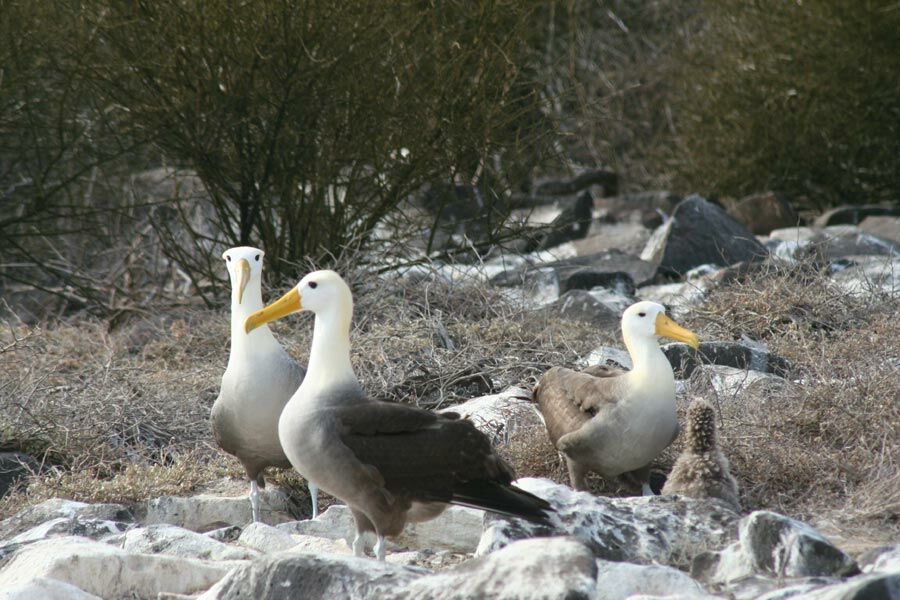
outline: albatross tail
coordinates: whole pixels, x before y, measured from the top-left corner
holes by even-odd
[[[482,480],[478,481],[469,481],[456,486],[453,492],[451,503],[489,511],[508,516],[520,518],[543,525],[551,525],[549,518],[555,511],[547,501],[533,494],[512,485],[489,481]]]

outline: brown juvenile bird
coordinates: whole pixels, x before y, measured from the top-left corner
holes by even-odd
[[[686,433],[687,438],[684,450],[677,460],[662,490],[662,494],[679,494],[696,498],[719,498],[733,507],[735,511],[740,511],[740,505],[737,482],[730,472],[728,460],[717,447],[714,408],[705,400],[696,397],[689,406]]]
[[[357,556],[365,555],[364,533],[376,533],[375,554],[380,561],[385,559],[385,536],[399,535],[406,523],[429,520],[439,515],[449,504],[459,504],[546,523],[552,509],[546,501],[512,485],[514,471],[494,451],[487,437],[470,422],[450,413],[438,414],[407,405],[376,401],[367,397],[357,380],[350,361],[350,329],[353,306],[351,290],[340,276],[333,271],[316,271],[305,276],[296,287],[274,303],[246,318],[247,331],[295,312],[308,309],[316,314],[307,374],[281,415],[278,428],[281,445],[297,472],[349,506],[356,521],[357,535],[352,547]]]
[[[572,488],[586,490],[586,474],[594,470],[608,480],[623,474],[641,483],[643,495],[653,495],[649,485],[650,464],[678,435],[678,425],[675,402],[675,382],[672,367],[657,343],[657,336],[664,336],[687,343],[696,349],[700,342],[695,334],[681,327],[665,315],[664,306],[644,300],[625,309],[621,324],[624,341],[633,362],[633,369],[626,371],[605,367],[596,367],[580,372],[555,366],[543,375],[533,394],[547,429],[550,440],[566,458]]]

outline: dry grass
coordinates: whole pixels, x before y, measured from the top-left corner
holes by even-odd
[[[777,386],[756,385],[737,398],[716,398],[699,370],[688,384],[688,393],[705,395],[718,407],[720,442],[741,484],[744,509],[772,509],[801,519],[831,523],[852,537],[895,535],[900,526],[900,368],[896,348],[900,333],[900,299],[877,295],[847,295],[811,266],[788,268],[769,266],[712,290],[704,306],[691,311],[687,324],[705,339],[759,339],[796,366],[795,382]],[[228,354],[227,310],[143,315],[109,332],[106,322],[78,321],[43,331],[4,351],[0,363],[0,427],[5,447],[25,448],[46,462],[48,468],[27,487],[0,501],[0,517],[54,495],[90,501],[126,501],[168,493],[188,493],[223,475],[241,476],[237,463],[214,448],[207,419]],[[622,345],[617,332],[601,332],[527,311],[505,300],[499,291],[485,286],[354,278],[356,298],[353,362],[371,396],[413,403],[434,409],[516,384],[529,385],[552,364],[568,365],[599,344]],[[566,483],[565,467],[541,430],[525,427],[512,432],[504,452],[522,476],[545,476]],[[275,324],[275,332],[297,358],[305,362],[312,332],[309,316],[295,316]],[[305,507],[305,485],[293,476],[274,476]],[[627,494],[629,486],[596,478],[592,483],[597,493]],[[657,472],[666,473],[681,450],[679,440],[657,460]]]
[[[849,526],[900,529],[900,363],[896,346],[900,336],[900,298],[875,291],[866,295],[850,295],[832,283],[829,278],[807,265],[793,268],[773,267],[756,274],[752,279],[735,282],[712,293],[703,309],[695,311],[692,326],[714,339],[739,339],[743,336],[765,341],[771,350],[789,359],[796,367],[793,385],[753,387],[738,399],[718,398],[721,443],[740,482],[745,509],[768,508],[808,520],[832,519]],[[694,390],[709,389],[695,379],[688,388]]]
[[[0,448],[29,451],[44,467],[24,488],[0,501],[0,518],[49,497],[60,496],[86,501],[129,501],[166,493],[187,493],[224,474],[241,476],[237,463],[217,450],[208,424],[209,411],[217,394],[228,351],[228,310],[181,310],[137,315],[114,321],[74,320],[40,331],[17,327],[2,333],[0,369]],[[594,344],[597,335],[581,326],[524,313],[524,308],[507,302],[497,290],[484,286],[385,279],[377,283],[355,277],[356,317],[352,334],[354,366],[365,388],[374,397],[412,403],[431,408],[450,405],[521,382],[528,382],[555,363],[569,364]],[[299,360],[306,362],[312,331],[310,316],[300,315],[274,324],[275,333]],[[303,484],[282,478],[278,481],[304,496]]]

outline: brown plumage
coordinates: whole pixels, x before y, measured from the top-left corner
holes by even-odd
[[[592,367],[579,372],[556,366],[544,374],[535,389],[534,396],[546,426],[550,440],[565,457],[572,486],[578,490],[586,490],[586,475],[593,471],[608,479],[623,475],[641,485],[644,495],[652,494],[649,484],[649,465],[678,435],[674,376],[671,366],[658,345],[656,337],[662,335],[682,340],[695,347],[699,344],[695,335],[672,322],[664,313],[664,307],[654,302],[639,302],[628,308],[622,318],[623,336],[635,367],[629,371],[603,366]]]
[[[736,511],[740,511],[740,505],[737,482],[730,472],[728,460],[717,447],[715,419],[715,409],[705,400],[696,397],[689,406],[687,423],[685,448],[677,460],[662,491],[665,494],[679,494],[696,498],[719,498],[733,507]]]
[[[298,310],[312,310],[316,317],[307,375],[280,415],[278,431],[284,451],[297,472],[349,506],[356,521],[357,537],[353,544],[354,554],[364,554],[363,534],[372,531],[379,538],[374,551],[381,561],[385,555],[384,537],[400,534],[406,523],[436,518],[450,503],[464,505],[545,523],[552,509],[546,501],[512,485],[514,471],[494,451],[488,438],[471,423],[455,414],[438,414],[411,406],[375,401],[365,395],[351,367],[349,334],[352,315],[352,296],[346,283],[334,271],[317,271],[306,276],[290,293],[246,319],[248,331]]]

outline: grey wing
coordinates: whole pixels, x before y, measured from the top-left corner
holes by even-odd
[[[542,376],[534,392],[534,397],[544,418],[551,442],[556,446],[560,437],[577,430],[597,415],[614,408],[621,395],[621,382],[619,378],[624,372],[607,368],[603,369],[603,376],[558,367],[554,367]]]

